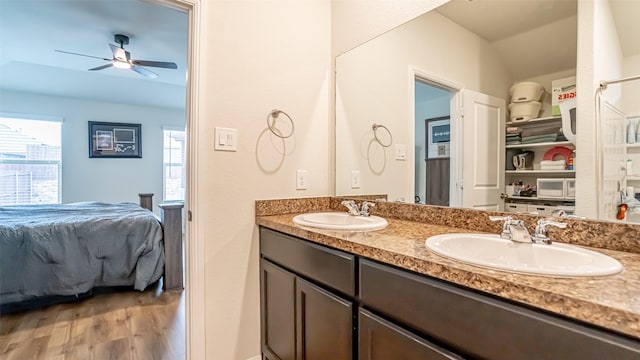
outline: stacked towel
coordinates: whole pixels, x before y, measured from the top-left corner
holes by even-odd
[[[560,128],[560,126],[556,125],[546,125],[548,126],[536,127],[532,127],[523,129],[521,133],[522,137],[538,136],[543,135],[557,134]]]
[[[540,163],[540,170],[565,170],[566,168],[565,160],[542,160]]]
[[[528,136],[522,136],[521,141],[522,144],[531,144],[549,142],[554,142],[556,141],[558,136],[556,132],[551,134],[540,135]]]
[[[521,135],[522,129],[518,127],[507,127],[506,130],[506,145],[511,145],[520,144],[521,142]]]
[[[560,128],[558,132],[558,136],[556,141],[559,142],[564,141],[568,141],[568,140],[565,136],[562,130],[562,128]]]

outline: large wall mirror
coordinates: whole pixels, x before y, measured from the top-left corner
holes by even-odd
[[[531,212],[549,216],[555,209],[591,218],[597,218],[593,192],[582,198],[576,191],[583,180],[585,189],[602,189],[597,183],[599,168],[580,162],[580,145],[592,148],[597,135],[587,131],[577,132],[576,139],[566,139],[561,131],[563,120],[552,111],[552,87],[558,80],[576,77],[572,85],[591,82],[607,72],[590,71],[585,75],[585,62],[599,63],[597,59],[586,59],[578,50],[578,40],[590,35],[589,45],[609,41],[605,35],[592,34],[578,11],[584,11],[577,1],[553,0],[511,1],[505,0],[453,0],[336,57],[336,195],[387,194],[389,201],[504,211]],[[618,78],[640,72],[640,50],[633,38],[635,22],[626,15],[638,10],[632,2],[610,0],[607,7],[596,7],[596,17],[611,19]],[[521,82],[536,82],[544,88],[537,122],[511,122],[510,91],[513,85]],[[640,84],[627,84],[606,94],[615,106],[631,116],[640,110],[630,99]],[[518,127],[524,138],[542,136],[542,142],[515,144],[504,135],[507,127]],[[541,162],[570,158],[580,170],[541,167]],[[617,187],[640,187],[632,176],[617,182]],[[539,196],[520,191],[539,185],[545,195]],[[589,98],[588,106],[595,108],[592,87],[589,83],[584,99]],[[594,126],[595,119],[578,119],[573,121],[583,121],[577,129]],[[592,161],[590,151],[584,151],[585,161]],[[631,150],[629,157],[640,157],[640,152]],[[634,161],[640,166],[640,158]]]

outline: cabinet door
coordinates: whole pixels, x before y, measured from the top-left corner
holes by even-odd
[[[359,309],[359,332],[358,336],[359,360],[386,360],[390,359],[399,360],[410,360],[419,359],[421,360],[462,359],[462,358],[441,348],[363,309]]]
[[[263,354],[270,360],[295,360],[295,275],[261,258],[260,262],[261,300],[261,345]]]
[[[296,281],[297,323],[297,360],[330,360],[353,359],[353,347],[352,343],[353,333],[353,307],[352,303],[297,277]]]
[[[360,263],[360,297],[363,305],[418,332],[425,334],[448,347],[474,358],[498,360],[538,360],[542,359],[583,360],[599,359],[640,360],[640,341],[626,338],[569,321],[458,287],[442,281],[363,259]],[[403,306],[398,306],[399,298]]]

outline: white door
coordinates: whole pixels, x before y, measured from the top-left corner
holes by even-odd
[[[505,100],[468,90],[463,90],[463,132],[462,187],[462,207],[481,210],[498,211],[504,211],[504,201],[499,197],[504,190],[505,152],[505,135],[506,107]]]

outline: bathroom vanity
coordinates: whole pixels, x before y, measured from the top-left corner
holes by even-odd
[[[293,214],[273,214],[257,211],[257,223],[260,227],[261,324],[263,356],[268,359],[445,359],[472,358],[505,359],[640,359],[640,307],[636,300],[640,295],[640,254],[601,250],[625,264],[623,273],[601,278],[553,278],[500,272],[472,266],[438,256],[424,247],[424,239],[435,234],[472,231],[468,229],[389,218],[389,227],[375,232],[348,232],[302,228],[292,223]]]

